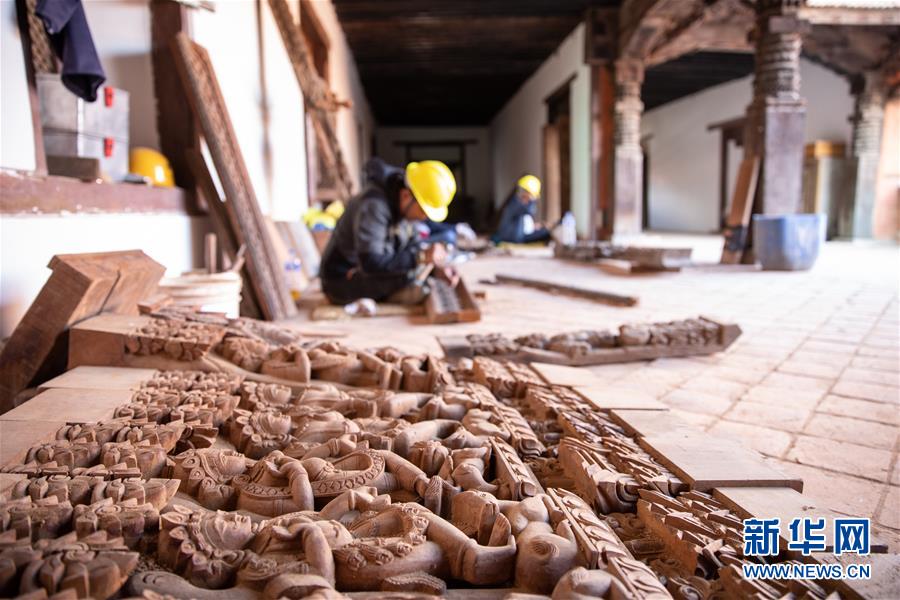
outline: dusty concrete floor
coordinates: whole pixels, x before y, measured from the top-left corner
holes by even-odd
[[[609,384],[610,394],[617,389],[641,390],[666,403],[678,417],[712,433],[737,438],[763,454],[774,466],[804,479],[806,493],[839,513],[873,518],[875,526],[894,552],[900,551],[900,355],[898,289],[900,282],[900,253],[895,245],[828,243],[814,269],[808,272],[685,272],[625,277],[606,274],[595,267],[545,258],[496,257],[476,259],[461,268],[471,288],[487,290],[480,323],[443,326],[428,325],[423,317],[387,317],[338,322],[302,323],[304,329],[346,331],[346,342],[361,346],[392,345],[405,350],[439,352],[435,335],[493,332],[512,334],[612,327],[631,321],[678,319],[701,314],[739,323],[745,334],[725,353],[704,358],[674,359],[591,368]],[[640,296],[638,307],[622,308],[512,286],[485,286],[476,282],[499,272],[539,277],[564,283]],[[693,245],[695,260],[717,260],[721,247],[720,237],[644,236],[646,244]]]

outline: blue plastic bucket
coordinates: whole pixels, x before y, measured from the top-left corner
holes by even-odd
[[[826,235],[827,214],[818,213],[814,214],[797,214],[772,216],[766,215],[753,215],[753,245],[757,259],[765,270],[808,270],[814,265]]]

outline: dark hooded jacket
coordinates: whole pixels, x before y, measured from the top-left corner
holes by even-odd
[[[381,159],[373,158],[365,166],[366,185],[362,192],[349,201],[343,214],[338,222],[322,257],[320,272],[322,279],[341,279],[347,277],[348,272],[355,269],[366,275],[405,275],[417,266],[418,241],[399,234],[402,217],[399,211],[397,194],[403,185],[403,170],[384,163]]]

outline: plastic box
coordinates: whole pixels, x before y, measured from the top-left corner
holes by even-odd
[[[753,215],[753,245],[756,257],[764,270],[785,270],[789,271],[808,270],[814,265],[825,237],[827,215],[822,213],[810,214],[778,215]]]

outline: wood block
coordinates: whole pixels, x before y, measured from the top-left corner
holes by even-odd
[[[900,554],[875,554],[864,556],[842,554],[841,556],[836,556],[830,553],[814,553],[810,556],[817,562],[824,564],[841,564],[845,567],[850,564],[871,564],[871,577],[867,579],[846,579],[834,581],[835,585],[842,598],[853,600],[895,599],[900,597],[900,579],[897,575],[900,571]]]
[[[49,175],[55,175],[76,178],[83,181],[90,181],[95,182],[102,177],[99,159],[95,158],[71,156],[47,155],[47,167]]]
[[[20,463],[25,457],[29,449],[34,445],[48,441],[54,438],[58,430],[67,423],[57,419],[52,421],[29,421],[24,423],[19,421],[0,421],[0,466]]]
[[[150,323],[151,317],[144,316],[108,315],[104,314],[86,320],[72,327],[69,336],[69,351],[68,368],[72,369],[82,365],[105,366],[125,366],[126,360],[125,344],[126,336],[138,328]]]
[[[430,323],[443,324],[462,322],[475,322],[481,320],[481,313],[477,303],[468,289],[464,279],[460,278],[456,286],[452,287],[442,280],[433,279],[431,292],[425,301],[425,309]]]
[[[696,491],[707,491],[719,487],[787,487],[802,492],[803,480],[783,474],[764,463],[760,455],[732,440],[716,437],[700,432],[687,432],[680,431],[667,434],[652,435],[638,439],[639,445]]]
[[[645,392],[626,388],[581,386],[577,386],[572,389],[598,410],[622,409],[652,411],[668,411],[668,406],[660,402]]]
[[[599,386],[603,382],[592,372],[582,368],[556,364],[537,362],[531,362],[530,365],[546,382],[552,385],[558,385],[571,387],[578,386]]]
[[[63,388],[109,390],[135,390],[140,389],[142,383],[153,378],[158,371],[154,369],[93,366],[79,366],[40,385],[38,389]]]
[[[437,336],[437,340],[443,351],[447,359],[453,360],[461,358],[473,358],[473,350],[471,345],[465,336]]]
[[[70,325],[104,311],[125,314],[137,314],[137,302],[154,291],[165,269],[138,249],[129,251],[86,254],[56,255],[50,262],[51,275],[0,353],[0,414],[11,409],[16,395],[34,381],[46,379],[65,371],[65,334]]]
[[[609,416],[614,422],[623,427],[628,434],[634,436],[649,436],[670,433],[674,431],[689,430],[697,431],[695,427],[678,417],[668,412],[647,410],[616,409],[610,411]]]
[[[0,416],[1,421],[39,421],[60,420],[71,423],[80,423],[93,422],[112,418],[116,408],[129,402],[134,394],[131,390],[103,390],[55,388],[46,390],[14,409]]]
[[[844,516],[820,505],[808,496],[789,488],[755,487],[718,487],[713,492],[714,497],[718,499],[742,519],[755,518],[779,518],[782,542],[781,548],[786,549],[790,534],[789,525],[794,518],[826,518],[825,535],[828,553],[833,550],[833,518]],[[887,552],[887,543],[872,539],[872,552],[881,553]]]

